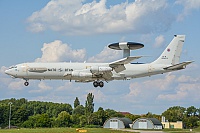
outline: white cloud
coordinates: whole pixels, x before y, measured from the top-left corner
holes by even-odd
[[[190,76],[185,75],[181,75],[181,76],[177,78],[177,81],[181,83],[182,82],[190,82],[188,83],[194,82],[198,82],[199,81],[200,83],[200,78],[193,78]]]
[[[48,84],[44,81],[40,81],[37,85],[39,87],[35,87],[38,89],[33,89],[29,90],[29,93],[41,93],[50,91],[54,88],[50,85],[46,85]]]
[[[57,91],[61,91],[72,90],[73,86],[72,82],[66,82],[63,86],[59,86],[56,90]],[[75,89],[74,87],[73,91]]]
[[[46,95],[38,96],[33,97],[28,100],[37,101],[44,101],[48,102],[61,103],[67,103],[66,100],[66,98],[64,97],[58,96],[54,94],[50,93],[51,94],[47,93]]]
[[[0,73],[5,74],[5,70],[9,69],[8,68],[4,66],[1,66]]]
[[[24,81],[22,80],[16,80],[18,81],[14,80],[16,81],[12,81],[8,84],[8,88],[10,88],[12,90],[22,90],[24,87]]]
[[[46,85],[44,81],[41,81],[38,85],[39,88],[43,91],[47,91],[52,89],[52,87],[47,85]]]
[[[154,1],[156,0],[138,0],[134,2],[127,2],[115,5],[109,6],[109,8],[106,4],[106,0],[100,0],[99,2],[95,1],[88,3],[84,3],[83,0],[74,0],[72,1],[68,0],[62,1],[64,0],[51,0],[45,7],[40,10],[33,13],[27,20],[29,23],[28,29],[33,32],[40,32],[49,29],[63,33],[69,35],[75,35],[79,34],[80,35],[106,33],[113,33],[130,32],[143,33],[162,32],[168,30],[173,22],[173,16],[170,12],[167,2],[164,0]]]
[[[89,90],[86,92],[91,93],[95,96],[94,101],[95,102],[100,103],[104,103],[108,102],[107,97],[101,90],[93,89],[94,90]],[[86,97],[87,99],[87,96]]]
[[[109,48],[106,46],[105,46],[103,50],[104,51],[102,51],[98,54],[94,56],[89,58],[88,61],[89,62],[108,62],[113,61],[122,57],[122,51],[118,50],[113,50]]]
[[[44,43],[42,50],[41,48],[42,53],[42,57],[40,58],[38,58],[34,61],[39,62],[51,62],[68,61],[83,61],[85,58],[86,54],[86,50],[84,49],[80,49],[74,50],[67,44],[62,43],[62,41],[58,40],[53,41],[55,42],[48,43]]]
[[[175,91],[175,93],[169,94],[161,94],[158,96],[158,100],[173,101],[194,101],[196,102],[200,100],[199,96],[200,94],[200,84],[198,83],[186,83],[182,84],[179,84],[179,87],[178,85]]]
[[[176,2],[175,3],[183,6],[184,8],[182,13],[180,14],[179,15],[177,19],[179,20],[177,21],[179,21],[183,20],[185,16],[189,15],[191,11],[196,9],[200,9],[200,1],[198,0],[176,0]]]
[[[156,37],[155,40],[154,47],[156,47],[157,48],[162,46],[165,40],[163,35],[160,35]]]
[[[7,77],[9,76],[6,76],[5,71],[5,70],[9,69],[7,67],[3,66],[1,66],[0,71],[0,81],[1,85],[4,84],[9,84],[11,79]]]
[[[141,92],[141,90],[137,88],[140,88],[138,87],[138,83],[131,83],[129,88],[130,90],[130,91],[129,95],[134,96],[138,96]]]
[[[182,92],[182,87],[179,87],[183,84],[180,81],[184,77],[190,78],[190,81],[194,80],[191,77],[187,76],[181,76],[179,77],[175,75],[168,73],[165,77],[148,80],[140,82],[135,82],[130,84],[129,89],[129,93],[124,96],[124,100],[125,99],[130,102],[135,102],[137,99],[137,102],[143,102],[148,99],[148,100],[157,101],[165,99],[171,100],[173,99],[174,101],[183,99],[187,94],[188,96],[187,92],[183,91]],[[167,93],[170,92],[174,94],[166,94],[167,91]],[[190,82],[186,82],[185,84],[190,84]]]
[[[87,59],[86,58],[86,50],[84,49],[73,49],[69,46],[71,45],[66,44],[59,40],[55,40],[55,41],[48,43],[44,43],[43,47],[41,48],[42,54],[42,56],[41,57],[36,59],[35,62],[53,62],[70,61],[74,61],[78,62],[87,60],[89,62],[110,62],[118,59],[122,57],[122,51],[118,50],[114,50],[110,49],[106,46],[104,48],[100,53]]]

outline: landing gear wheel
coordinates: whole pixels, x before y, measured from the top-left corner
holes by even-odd
[[[30,85],[28,84],[30,83],[26,81],[24,84],[26,86]]]
[[[99,85],[100,84],[96,81],[94,81],[93,84],[94,87],[98,87]]]
[[[104,82],[102,81],[94,81],[93,84],[94,87],[99,87],[97,86],[102,87],[104,86]]]
[[[99,84],[100,87],[102,88],[104,86],[104,82],[100,81]]]

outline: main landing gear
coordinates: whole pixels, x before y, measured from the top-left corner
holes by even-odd
[[[26,86],[30,85],[29,84],[29,82],[27,81],[23,84]]]
[[[104,86],[104,82],[102,81],[94,81],[93,83],[94,87],[99,87],[97,86],[102,87]]]

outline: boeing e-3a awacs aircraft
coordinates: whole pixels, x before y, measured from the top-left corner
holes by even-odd
[[[180,63],[179,62],[183,44],[185,39],[185,35],[175,35],[173,39],[164,51],[159,58],[152,62],[147,64],[135,64],[130,62],[140,58],[143,56],[135,56],[133,57],[129,56],[119,60],[109,63],[73,63],[69,62],[69,63],[64,62],[60,63],[35,63],[37,62],[29,63],[24,63],[13,66],[4,72],[14,78],[20,78],[25,80],[24,86],[28,86],[29,84],[28,79],[35,79],[39,80],[50,79],[75,80],[75,82],[93,82],[94,87],[99,87],[97,86],[104,87],[104,81],[121,80],[128,80],[134,78],[138,78],[148,76],[165,73],[182,69],[185,69],[187,65],[194,61],[188,61]],[[120,47],[130,47],[128,43],[119,43]]]

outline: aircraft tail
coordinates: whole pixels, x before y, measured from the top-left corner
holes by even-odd
[[[151,63],[160,64],[174,65],[179,63],[180,57],[182,50],[183,44],[185,40],[185,35],[174,35],[174,38],[173,39],[164,51],[160,56],[160,57],[153,62]]]

